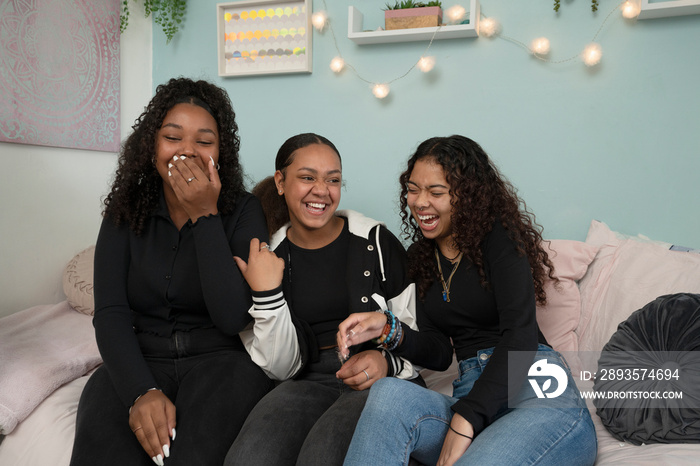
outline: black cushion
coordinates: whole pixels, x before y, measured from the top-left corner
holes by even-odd
[[[593,400],[598,415],[611,434],[618,439],[638,445],[645,443],[700,443],[700,294],[680,293],[660,297],[635,312],[621,324],[605,346],[599,360],[593,391],[602,396]],[[655,393],[681,392],[682,399],[657,399]],[[611,394],[619,398],[610,398]]]

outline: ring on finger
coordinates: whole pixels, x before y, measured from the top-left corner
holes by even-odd
[[[140,426],[138,427],[131,432],[135,433],[139,430],[142,429],[142,426]]]
[[[196,179],[196,177],[191,177],[187,179],[187,183],[189,183]]]
[[[370,377],[367,371],[365,370],[363,370],[363,371],[366,376],[366,381],[369,381],[370,379]]]
[[[260,250],[262,251],[263,248],[268,249],[266,250],[271,251],[271,247],[267,244],[263,244],[265,245],[261,245]]]

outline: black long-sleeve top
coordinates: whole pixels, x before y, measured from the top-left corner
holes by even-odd
[[[99,350],[118,394],[126,406],[130,406],[136,397],[157,385],[145,361],[136,337],[136,332],[146,332],[165,337],[171,336],[173,332],[216,327],[226,334],[236,335],[252,320],[247,311],[252,304],[250,290],[233,259],[234,254],[247,261],[250,239],[254,237],[267,240],[268,235],[263,211],[257,198],[247,193],[238,201],[234,212],[229,215],[218,214],[199,218],[196,224],[188,221],[179,231],[170,218],[162,192],[159,207],[147,220],[142,234],[138,236],[125,224],[117,226],[108,217],[103,220],[96,245],[94,279],[95,313],[93,321]]]
[[[508,373],[508,353],[512,351],[524,352],[536,350],[538,343],[547,344],[536,323],[534,285],[528,258],[517,251],[516,246],[500,222],[496,222],[493,229],[485,238],[482,246],[485,271],[489,287],[482,287],[477,269],[467,258],[463,258],[453,277],[450,289],[450,302],[443,301],[443,286],[438,278],[427,291],[424,302],[419,303],[417,315],[418,333],[403,325],[404,341],[394,354],[404,357],[421,366],[437,370],[445,370],[452,362],[452,344],[458,360],[476,357],[478,350],[495,348],[483,372],[468,395],[453,405],[452,409],[470,422],[477,434],[492,422],[497,414],[507,407],[509,386],[518,387],[524,382],[528,367]],[[447,281],[453,266],[445,257],[440,254],[443,275]]]

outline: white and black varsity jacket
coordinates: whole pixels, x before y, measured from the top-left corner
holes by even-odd
[[[416,330],[415,289],[405,276],[406,256],[403,247],[397,238],[379,222],[352,210],[339,210],[335,215],[347,218],[350,240],[347,267],[349,306],[350,313],[389,309],[405,324]],[[289,293],[287,281],[283,280],[282,290],[265,296],[253,296],[253,305],[249,311],[254,320],[239,336],[253,360],[274,380],[286,380],[298,374],[306,364],[317,356],[318,348],[313,334],[307,324],[294,316],[284,297],[284,292]],[[382,350],[389,364],[388,375],[406,379],[411,379],[417,376],[416,368],[408,361]],[[288,244],[286,233],[290,225],[287,224],[272,235],[270,245],[277,255],[287,260]],[[376,347],[368,342],[364,349]]]

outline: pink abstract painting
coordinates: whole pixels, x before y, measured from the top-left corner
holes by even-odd
[[[120,128],[119,109],[120,103],[119,22],[120,0],[0,0],[0,141],[116,152],[120,147]]]

